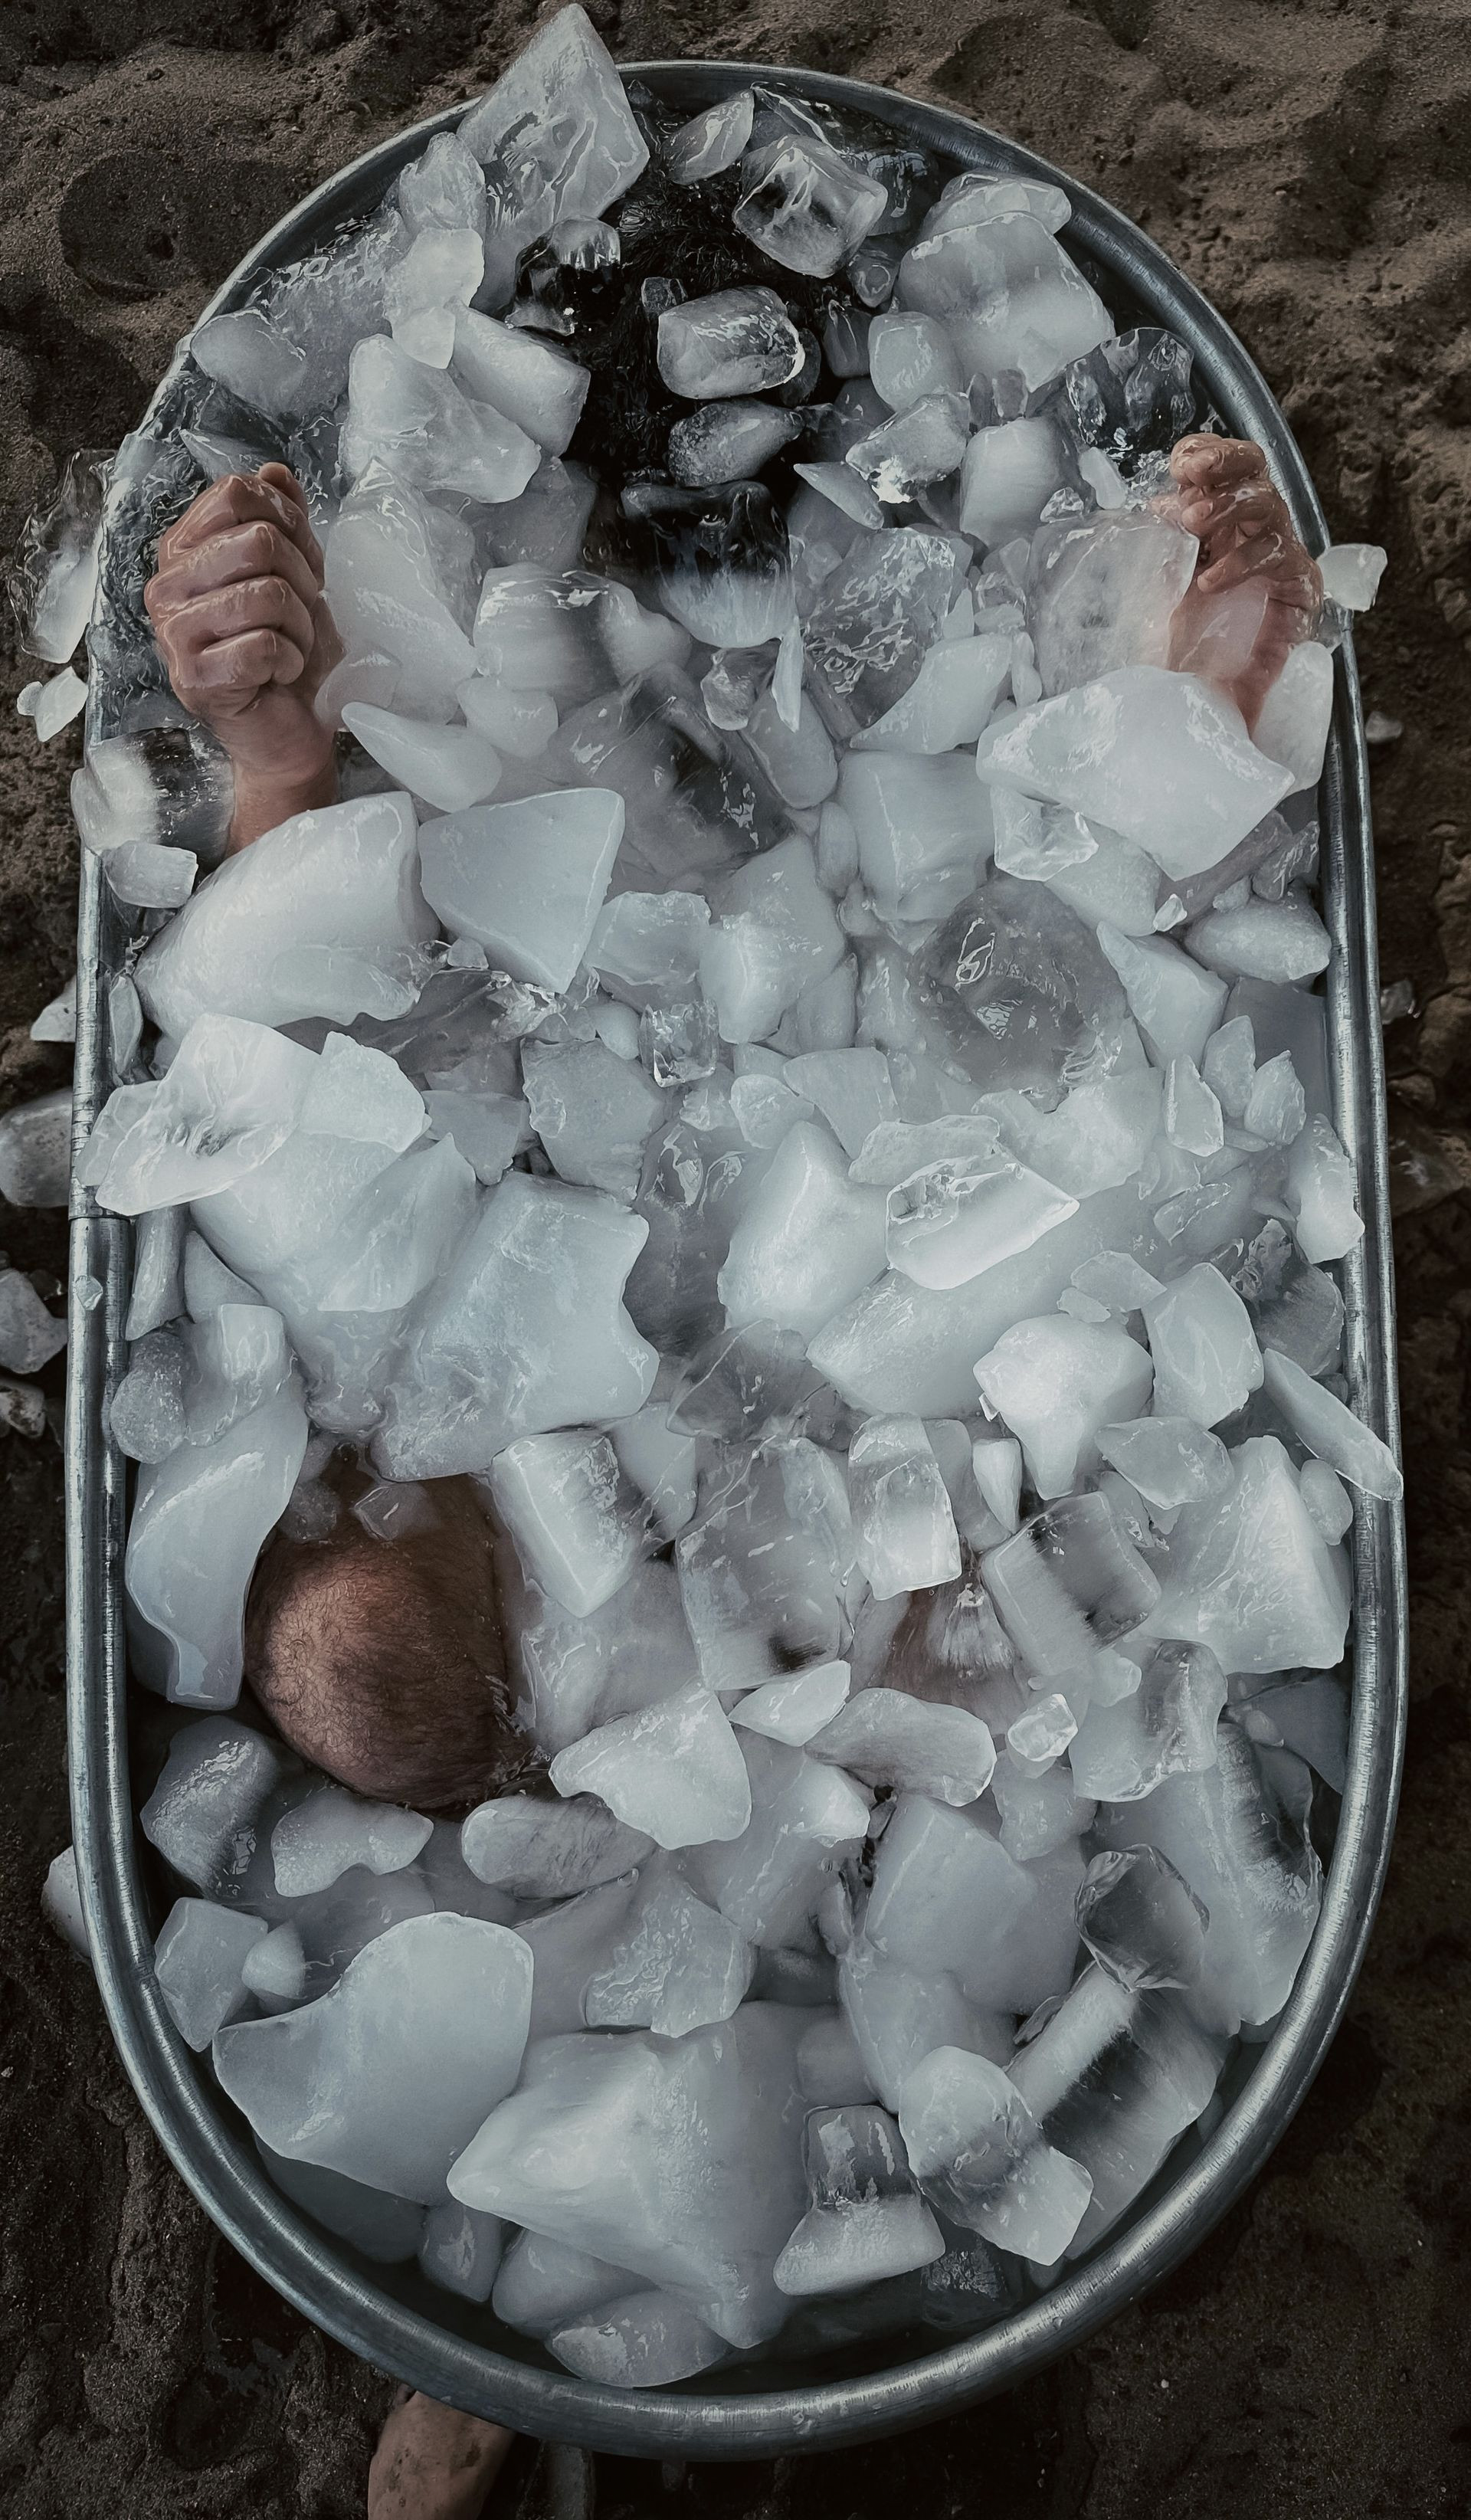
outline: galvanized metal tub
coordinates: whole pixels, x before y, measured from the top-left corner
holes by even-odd
[[[893,2432],[966,2407],[1024,2378],[1086,2337],[1185,2257],[1244,2191],[1298,2107],[1341,2018],[1365,1948],[1388,1859],[1399,1779],[1405,1700],[1405,1580],[1402,1509],[1359,1498],[1353,1534],[1355,1601],[1352,1714],[1347,1782],[1318,1925],[1291,2001],[1268,2042],[1241,2054],[1225,2085],[1226,2112],[1206,2141],[1182,2144],[1109,2242],[1025,2310],[972,2338],[926,2351],[921,2340],[869,2348],[856,2364],[825,2363],[799,2382],[779,2366],[635,2396],[585,2383],[408,2271],[372,2268],[301,2217],[266,2179],[246,2128],[164,2011],[151,1966],[157,1909],[134,1817],[120,1582],[127,1465],[101,1430],[103,1403],[126,1364],[122,1335],[131,1265],[131,1228],[75,1192],[70,1232],[70,1358],[67,1458],[70,1786],[79,1875],[103,2001],[125,2067],[165,2150],[215,2222],[252,2266],[314,2321],[366,2360],[441,2399],[537,2435],[643,2457],[731,2459],[832,2447]],[[1347,640],[1338,653],[1335,718],[1322,790],[1323,910],[1334,947],[1326,983],[1330,1092],[1336,1125],[1358,1164],[1365,1237],[1342,1265],[1348,1375],[1355,1410],[1393,1446],[1398,1436],[1392,1271],[1367,764],[1354,653]],[[1166,325],[1189,345],[1210,399],[1232,430],[1263,442],[1305,540],[1320,551],[1327,533],[1309,474],[1277,404],[1235,336],[1148,238],[1091,191],[958,114],[849,80],[736,64],[674,63],[631,67],[658,97],[691,113],[755,79],[866,112],[948,162],[1063,183],[1074,204],[1065,240],[1119,310]],[[458,108],[398,136],[331,179],[263,239],[206,311],[235,307],[264,269],[309,250],[378,202],[399,167],[466,110]],[[129,934],[91,852],[82,853],[75,1123],[78,1143],[111,1089],[106,998]]]

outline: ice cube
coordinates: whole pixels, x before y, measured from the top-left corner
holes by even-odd
[[[272,1928],[261,1940],[252,1943],[242,1965],[242,1983],[258,2001],[263,2011],[270,2013],[293,2007],[307,1996],[312,1972],[296,1926],[287,1923]]]
[[[990,1115],[957,1113],[923,1123],[885,1122],[878,1125],[865,1142],[849,1168],[851,1180],[890,1191],[916,1174],[946,1162],[958,1166],[981,1163],[996,1152],[1000,1132]]]
[[[301,1898],[332,1885],[349,1868],[360,1865],[379,1875],[395,1872],[412,1864],[427,1842],[434,1823],[417,1813],[354,1795],[339,1785],[327,1782],[278,1820],[270,1839],[276,1890],[283,1898]]]
[[[949,1287],[961,1283],[1021,1251],[1075,1211],[1079,1202],[1028,1168],[1002,1157],[980,1162],[940,1161],[909,1177],[888,1192],[886,1245],[889,1264],[924,1286]]]
[[[922,951],[923,1004],[942,1030],[943,1046],[955,1066],[980,1087],[1018,1089],[1053,1101],[1065,1058],[1084,1052],[1123,1014],[1123,992],[1098,945],[1082,921],[1044,888],[997,872],[986,878]]]
[[[239,1418],[211,1443],[182,1446],[139,1477],[126,1550],[123,1577],[129,1600],[148,1633],[135,1639],[135,1653],[149,1681],[177,1702],[207,1706],[233,1705],[241,1685],[245,1598],[258,1551],[287,1505],[301,1464],[309,1429],[299,1399],[285,1392]]]
[[[1200,968],[1188,955],[1163,937],[1130,938],[1104,922],[1097,929],[1098,942],[1122,980],[1129,1005],[1157,1065],[1167,1068],[1180,1058],[1198,1063],[1226,1005],[1225,982]]]
[[[1259,1068],[1253,1081],[1241,1122],[1246,1131],[1271,1145],[1288,1145],[1299,1135],[1307,1119],[1306,1096],[1289,1053],[1284,1052]]]
[[[1326,968],[1331,953],[1330,939],[1318,915],[1306,898],[1293,892],[1277,902],[1255,899],[1235,908],[1217,907],[1192,923],[1187,935],[1190,953],[1227,980],[1247,978],[1297,985]]]
[[[1220,1151],[1224,1142],[1222,1106],[1212,1089],[1203,1082],[1195,1060],[1184,1053],[1169,1059],[1162,1118],[1166,1133],[1175,1146],[1205,1159]]]
[[[25,519],[10,567],[9,587],[22,646],[26,652],[62,666],[71,657],[87,629],[97,589],[102,509],[113,462],[111,457],[89,449],[67,457],[56,496]]]
[[[490,404],[471,400],[444,369],[428,366],[380,334],[358,342],[350,363],[348,415],[342,429],[342,463],[350,480],[357,481],[372,463],[379,462],[409,485],[428,493],[451,493],[490,504],[513,500],[524,490],[541,460],[542,451],[534,439]]]
[[[1028,394],[1050,382],[1070,360],[1080,358],[1114,332],[1107,309],[1044,224],[1020,210],[923,238],[904,256],[895,292],[901,305],[935,315],[946,323],[965,369],[990,381],[1017,371]]]
[[[500,782],[501,762],[493,747],[469,727],[432,725],[362,702],[349,702],[342,708],[342,722],[374,759],[413,793],[446,813],[458,812],[488,797]]]
[[[785,2007],[746,2003],[730,2023],[695,2030],[673,2044],[650,2034],[574,2034],[533,2047],[517,2092],[493,2111],[453,2167],[451,2193],[676,2291],[727,2341],[750,2346],[777,2332],[786,2311],[770,2270],[805,2204],[799,2143],[802,2103],[793,2062],[803,2015]]]
[[[1009,638],[990,635],[940,640],[928,651],[912,685],[884,714],[853,737],[853,750],[905,754],[947,754],[955,747],[975,741],[989,722],[1010,670],[1011,649]],[[974,798],[964,799],[974,809]]]
[[[673,393],[691,400],[727,399],[759,394],[788,383],[802,369],[805,353],[802,338],[775,291],[761,286],[725,290],[667,308],[657,318],[657,361],[661,379]]]
[[[853,523],[875,529],[884,523],[883,509],[870,489],[843,463],[837,462],[794,463],[793,472]],[[795,535],[795,509],[792,520]]]
[[[623,833],[625,813],[623,797],[606,788],[591,788],[531,796],[501,805],[479,806],[429,824],[421,836],[421,868],[426,897],[452,933],[482,944],[511,974],[557,991],[566,989],[590,942]]]
[[[484,1466],[518,1436],[631,1415],[649,1397],[657,1356],[637,1334],[620,1299],[628,1272],[646,1238],[646,1225],[597,1193],[511,1172],[490,1195],[475,1229],[431,1291],[389,1392],[383,1427],[375,1443],[375,1465],[387,1477],[432,1477]]]
[[[525,1437],[506,1449],[490,1464],[485,1483],[499,1521],[513,1538],[527,1572],[558,1604],[580,1618],[603,1605],[627,1580],[640,1553],[645,1519],[638,1499],[621,1478],[618,1461],[608,1436],[578,1430]]]
[[[868,1688],[861,1692],[807,1742],[809,1756],[840,1766],[868,1784],[924,1793],[955,1807],[973,1802],[985,1789],[995,1766],[995,1749],[988,1727],[959,1706],[925,1702],[891,1688]]]
[[[590,2029],[646,2027],[663,2036],[677,2039],[701,2026],[731,2018],[750,1984],[755,1956],[750,1944],[725,1916],[701,1900],[675,1873],[650,1870],[641,1880],[639,1896],[608,1963],[590,1978],[584,1996],[584,2016]]]
[[[1404,1476],[1388,1446],[1332,1393],[1311,1377],[1291,1357],[1272,1347],[1263,1354],[1265,1389],[1296,1436],[1314,1456],[1366,1495],[1396,1500],[1404,1494]]]
[[[924,1795],[901,1793],[879,1843],[864,1931],[882,1958],[925,1975],[952,1973],[971,2002],[986,2011],[1026,2010],[1067,1980],[1076,1940],[1069,1893],[1058,1930],[1048,1915],[1044,1872],[1016,1865],[1001,1846],[981,1806],[954,1809]]]
[[[297,1764],[282,1744],[229,1718],[207,1718],[183,1725],[173,1737],[166,1763],[139,1817],[144,1834],[175,1870],[213,1902],[239,1895],[255,1854],[257,1822],[272,1795]]]
[[[0,1269],[0,1367],[20,1374],[34,1374],[66,1346],[67,1333],[66,1321],[52,1314],[36,1292],[29,1279],[18,1270]]]
[[[1106,1973],[1135,1994],[1165,1988],[1186,1989],[1198,1979],[1210,1915],[1173,1865],[1150,1844],[1106,1851],[1091,1860],[1078,1894],[1079,1933],[1092,1958]]]
[[[894,703],[913,680],[920,658],[940,634],[955,600],[959,571],[954,542],[935,530],[888,526],[844,539],[846,548],[802,610],[807,655],[837,695],[850,700],[859,719],[865,723]]]
[[[17,701],[18,713],[31,718],[38,742],[48,742],[80,713],[86,704],[87,685],[68,666],[56,676],[24,686]]]
[[[426,1119],[435,1136],[449,1139],[485,1186],[492,1186],[503,1177],[521,1146],[529,1142],[531,1122],[522,1097],[432,1089],[423,1097]]]
[[[987,2058],[943,2045],[919,2062],[905,2082],[900,2098],[900,2124],[911,2166],[925,2194],[948,2218],[981,2233],[995,2246],[1048,2267],[1056,2263],[1072,2239],[1093,2190],[1090,2173],[1047,2141],[1011,2079]]]
[[[1292,775],[1255,749],[1234,708],[1197,678],[1149,665],[1123,668],[1040,701],[982,735],[976,760],[981,779],[1070,807],[1145,848],[1170,877],[1183,878],[1218,863],[1286,792]]]
[[[630,1827],[643,1828],[661,1847],[691,1846],[739,1837],[751,1819],[750,1789],[739,1748],[714,1692],[697,1683],[650,1707],[609,1723],[557,1754],[550,1771],[553,1783],[560,1793],[596,1792]]]
[[[1151,1795],[1168,1776],[1199,1773],[1216,1761],[1217,1721],[1226,1699],[1226,1677],[1215,1654],[1205,1645],[1164,1642],[1148,1648],[1137,1689],[1107,1704],[1089,1705],[1068,1755],[1079,1792],[1109,1803],[1135,1802]]]
[[[930,394],[963,392],[965,380],[958,354],[944,324],[927,314],[891,309],[875,315],[868,330],[869,370],[874,388],[893,411],[904,411]]]
[[[793,1747],[802,1747],[833,1720],[847,1699],[851,1670],[846,1662],[834,1661],[815,1666],[788,1679],[770,1682],[749,1691],[730,1712],[733,1725]]]
[[[1287,1163],[1284,1198],[1298,1244],[1307,1261],[1318,1263],[1344,1256],[1362,1237],[1363,1225],[1355,1205],[1356,1170],[1330,1123],[1315,1110],[1292,1144]],[[0,1188],[4,1188],[3,1157],[0,1153]]]
[[[1327,1547],[1302,1499],[1289,1457],[1275,1437],[1250,1438],[1232,1451],[1233,1486],[1221,1497],[1182,1508],[1172,1534],[1165,1589],[1150,1623],[1159,1632],[1207,1643],[1228,1673],[1279,1671],[1299,1667],[1334,1669],[1341,1659],[1350,1604],[1343,1552]]]
[[[787,1130],[767,1172],[731,1238],[730,1251],[717,1281],[728,1321],[736,1326],[767,1320],[809,1339],[826,1319],[884,1268],[884,1205],[882,1192],[850,1183],[844,1158],[825,1128],[800,1121]]]
[[[505,2253],[493,2289],[493,2308],[498,2318],[522,2333],[542,2337],[585,2312],[594,2311],[629,2291],[629,2272],[577,2248],[529,2229],[518,2231]]]
[[[1231,1471],[1225,1446],[1192,1418],[1158,1415],[1102,1428],[1097,1439],[1098,1453],[1152,1504],[1167,1509],[1217,1494],[1230,1484]]]
[[[241,1975],[246,1954],[268,1932],[264,1921],[237,1911],[188,1897],[177,1900],[156,1939],[154,1960],[155,1975],[165,2006],[185,2043],[198,2052],[208,2048],[217,2030],[238,2012],[248,1997]]]
[[[937,2223],[914,2189],[898,2125],[884,2110],[871,2103],[813,2111],[804,2127],[804,2163],[812,2203],[776,2261],[775,2279],[782,2293],[798,2298],[841,2293],[908,2272],[942,2256],[946,2242]]]
[[[1142,1304],[1144,1326],[1154,1363],[1155,1412],[1162,1417],[1184,1417],[1211,1427],[1239,1411],[1263,1379],[1262,1357],[1245,1305],[1218,1269],[1204,1262],[1187,1271]]]
[[[455,316],[452,376],[473,402],[493,407],[553,456],[565,453],[585,405],[590,380],[588,370],[543,339],[476,311],[462,311]]]
[[[727,1844],[706,1846],[689,1862],[695,1886],[751,1941],[773,1949],[809,1940],[819,1906],[844,1858],[858,1854],[868,1830],[869,1798],[847,1775],[807,1757],[804,1752],[749,1732],[741,1735],[741,1750],[750,1783],[752,1818],[743,1835]]]
[[[598,217],[634,183],[648,161],[648,152],[613,62],[583,8],[571,4],[548,21],[460,125],[460,140],[482,164],[508,156],[533,168],[552,199],[549,227],[556,218]]]
[[[36,1042],[74,1042],[76,1025],[76,1002],[77,976],[74,972],[57,997],[49,1001],[29,1027],[29,1037]]]
[[[849,1489],[858,1556],[872,1589],[880,1598],[952,1579],[960,1572],[959,1546],[951,1503],[927,1432],[917,1417],[871,1418],[856,1434],[849,1455]]]
[[[726,2358],[730,2347],[678,2295],[657,2288],[628,2293],[547,2332],[548,2351],[580,2378],[611,2388],[662,2388],[705,2371]]]
[[[744,1043],[765,1038],[807,984],[830,971],[842,959],[845,941],[830,901],[818,881],[812,843],[799,833],[767,849],[726,880],[717,899],[717,915],[700,947],[700,984],[718,1008],[722,1040]]]
[[[16,1207],[65,1207],[67,1202],[70,1168],[71,1094],[65,1086],[14,1105],[0,1117],[0,1196]]]
[[[1083,1972],[1038,2037],[1016,2052],[1011,2078],[1049,2142],[1072,2157],[1092,2180],[1092,2197],[1067,2251],[1080,2256],[1141,2192],[1174,2144],[1207,2105],[1215,2086],[1223,2048],[1194,2027],[1181,1997],[1171,1992],[1134,1994],[1093,1965]]]
[[[457,315],[467,311],[485,275],[483,227],[447,228],[432,226],[416,235],[388,276],[384,301],[394,343],[426,366],[440,370],[448,368],[455,344]]]
[[[693,637],[718,650],[747,650],[786,636],[794,621],[790,553],[785,523],[769,491],[760,481],[744,480],[701,491],[669,492],[670,504],[650,513],[656,552],[655,584],[666,612]]]
[[[90,1943],[78,1884],[75,1850],[68,1844],[49,1864],[40,1894],[40,1909],[43,1917],[53,1931],[84,1958],[91,1958]]]
[[[397,203],[409,232],[417,235],[435,228],[451,230],[472,228],[483,235],[487,218],[486,187],[483,171],[458,133],[438,132],[419,158],[411,161],[398,177]]]
[[[700,947],[709,922],[709,906],[702,896],[684,892],[657,894],[622,891],[606,903],[598,918],[586,954],[587,964],[615,997],[641,1009],[667,999],[687,998],[697,982]]]
[[[1368,608],[1372,605],[1388,560],[1384,548],[1364,543],[1347,543],[1329,546],[1317,559],[1325,599],[1355,611]]]
[[[1106,515],[1059,519],[1038,534],[1027,569],[1027,618],[1044,692],[1052,697],[1126,667],[1171,665],[1171,619],[1191,582],[1198,547],[1195,539],[1148,508],[1125,508]],[[1011,423],[1010,427],[1037,429],[1042,423]]]
[[[760,401],[721,398],[675,424],[670,433],[666,455],[672,478],[688,487],[700,488],[749,478],[762,471],[769,460],[803,431],[799,415]]]
[[[958,519],[960,529],[988,547],[1000,546],[1034,530],[1046,503],[1065,481],[1063,440],[1055,422],[1046,417],[1012,419],[975,431],[964,450]],[[1085,678],[1068,674],[1067,681]]]
[[[431,2206],[424,2218],[423,2229],[418,2252],[420,2266],[428,2280],[466,2300],[481,2304],[489,2301],[504,2248],[504,2227],[500,2220],[451,2201]]]
[[[444,2201],[446,2175],[483,2119],[516,2081],[530,2009],[532,1964],[523,1943],[502,1926],[445,1913],[411,1917],[368,1943],[326,1996],[288,2015],[225,2027],[214,2040],[214,2062],[220,2083],[265,2142],[290,2159],[314,2162],[427,2205]]]
[[[664,150],[665,162],[673,181],[687,186],[726,171],[738,161],[749,143],[755,108],[753,92],[746,88],[696,113],[668,138]]]
[[[1259,711],[1253,735],[1257,747],[1265,756],[1285,766],[1290,780],[1289,793],[1314,788],[1321,775],[1332,715],[1334,688],[1333,658],[1328,649],[1307,640],[1292,649]]]
[[[557,1171],[566,1180],[606,1191],[631,1203],[639,1186],[645,1143],[666,1110],[666,1096],[647,1081],[641,1069],[596,1041],[554,1047],[528,1046],[523,1056],[524,1090],[531,1120]]]
[[[991,1788],[1002,1819],[1001,1844],[1018,1863],[1029,1863],[1078,1839],[1092,1823],[1094,1803],[1075,1790],[1069,1765],[1059,1760],[1038,1773],[1030,1773],[1003,1751],[998,1762]]]
[[[640,1864],[651,1852],[652,1842],[644,1832],[625,1826],[591,1795],[557,1801],[513,1793],[479,1805],[463,1823],[462,1848],[465,1862],[476,1878],[521,1899],[565,1899],[618,1877]]]
[[[1259,2024],[1274,2019],[1289,1995],[1316,1921],[1321,1896],[1321,1868],[1306,1826],[1310,1780],[1306,1769],[1285,1754],[1276,1754],[1295,1775],[1283,1792],[1272,1789],[1257,1751],[1235,1724],[1226,1719],[1219,1728],[1217,1760],[1203,1772],[1172,1777],[1156,1789],[1147,1806],[1150,1842],[1182,1877],[1208,1916],[1202,1968],[1190,1998],[1197,2019],[1229,2037],[1240,2023]],[[1103,1845],[1116,1848],[1137,1839],[1141,1813],[1133,1808],[1099,1811],[1098,1831]]]
[[[1032,1700],[1008,1727],[1005,1738],[1007,1757],[1024,1778],[1034,1778],[1048,1773],[1073,1742],[1079,1728],[1068,1699],[1055,1690]]]
[[[1010,2051],[1012,2026],[1005,2014],[980,2011],[965,1996],[957,1977],[947,1970],[884,1958],[860,1936],[843,1952],[839,1965],[839,1992],[851,2059],[845,2056],[843,2075],[849,2087],[810,2092],[813,2098],[866,2097],[865,2081],[889,2109],[896,2109],[906,2079],[922,2058],[943,2045],[1003,2057]],[[801,2059],[806,2068],[808,2052],[805,2041]]]
[[[847,447],[844,459],[885,506],[913,504],[923,491],[955,474],[966,450],[969,410],[963,395],[936,393],[925,396],[882,421]]]
[[[245,1017],[263,1024],[282,1024],[312,1013],[347,1020],[365,1012],[385,1012],[375,978],[408,968],[406,958],[433,932],[433,922],[419,895],[415,866],[415,816],[406,795],[362,797],[298,815],[218,866],[144,954],[135,972],[144,1007],[160,1031],[181,1039],[200,1015]],[[332,957],[301,952],[332,947]]]
[[[1105,1496],[1092,1494],[1059,1499],[982,1559],[983,1578],[1017,1650],[1033,1674],[1060,1677],[1092,1667],[1097,1649],[1108,1647],[1152,1614],[1161,1595],[1158,1580],[1126,1538]]]
[[[750,185],[733,214],[734,226],[772,259],[788,269],[818,278],[830,277],[848,260],[887,211],[887,191],[851,159],[808,133],[791,133],[746,155],[742,171]]]
[[[976,1366],[975,1374],[985,1400],[1021,1441],[1033,1483],[1044,1498],[1063,1497],[1096,1463],[1098,1428],[1140,1411],[1148,1398],[1152,1379],[1149,1358],[1119,1325],[1092,1325],[1054,1315],[1017,1323]]]
[[[991,851],[993,833],[988,799],[971,776],[966,759],[950,751],[931,756],[901,749],[847,753],[839,770],[838,799],[857,831],[862,875],[881,918],[914,920],[942,918],[964,900],[980,878]]]

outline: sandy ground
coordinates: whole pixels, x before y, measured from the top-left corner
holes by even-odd
[[[1471,2500],[1464,2342],[1471,2264],[1471,1961],[1464,1814],[1471,1778],[1471,1433],[1467,1414],[1471,1134],[1471,0],[1100,0],[1060,7],[967,0],[729,0],[723,5],[595,4],[593,12],[623,58],[716,54],[846,70],[961,107],[1097,186],[1147,227],[1235,322],[1280,393],[1315,470],[1335,535],[1385,541],[1392,571],[1360,646],[1369,701],[1404,727],[1374,758],[1384,977],[1412,981],[1418,1011],[1388,1033],[1403,1208],[1397,1235],[1414,1601],[1413,1703],[1403,1817],[1384,1912],[1347,2023],[1305,2109],[1255,2190],[1181,2273],[1090,2346],[1010,2399],[917,2437],[811,2463],[671,2474],[602,2461],[602,2513],[707,2520],[872,2520],[898,2506],[936,2520],[983,2508],[1018,2520],[1429,2518]],[[65,1838],[59,1450],[0,1435],[3,1669],[0,2075],[0,2506],[16,2520],[324,2520],[360,2511],[368,2446],[388,2389],[289,2312],[220,2243],[159,2155],[113,2059],[85,1969],[36,1925],[40,1870]],[[378,136],[486,84],[522,38],[533,12],[455,0],[6,0],[0,11],[0,542],[76,445],[115,446],[208,291],[281,208]],[[71,968],[75,848],[65,806],[75,730],[40,755],[9,710],[0,721],[0,1099],[31,1094],[65,1075],[65,1055],[33,1048],[25,1027]],[[65,1248],[57,1218],[3,1210],[0,1242],[54,1296]]]

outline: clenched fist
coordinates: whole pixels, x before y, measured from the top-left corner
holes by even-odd
[[[1227,690],[1251,730],[1291,649],[1312,633],[1322,599],[1321,575],[1294,528],[1284,500],[1270,480],[1265,451],[1256,443],[1202,434],[1183,438],[1171,453],[1171,472],[1179,487],[1166,511],[1201,544],[1194,578],[1175,615],[1171,662],[1203,672]]]
[[[323,562],[301,489],[286,465],[268,463],[256,473],[225,476],[203,491],[159,540],[156,572],[145,590],[145,601],[177,698],[215,733],[235,769],[235,802],[228,846],[238,850],[295,812],[334,801],[336,789],[333,736],[314,714],[315,693],[340,652],[323,590]]]

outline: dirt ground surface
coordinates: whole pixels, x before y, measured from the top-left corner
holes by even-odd
[[[593,0],[593,15],[623,59],[716,55],[847,71],[963,109],[1096,186],[1150,231],[1237,326],[1280,395],[1314,469],[1335,536],[1385,542],[1391,571],[1360,644],[1368,702],[1404,725],[1374,755],[1383,977],[1412,983],[1416,1010],[1388,1030],[1400,1198],[1397,1246],[1413,1593],[1413,1693],[1402,1822],[1385,1905],[1350,2015],[1309,2101],[1257,2186],[1185,2269],[1088,2346],[1011,2397],[917,2436],[808,2462],[675,2473],[600,2461],[603,2520],[856,2520],[990,2511],[1011,2520],[1421,2519],[1471,2505],[1465,2318],[1471,2299],[1471,1940],[1465,1815],[1471,1787],[1471,1433],[1466,1389],[1471,1347],[1471,0]],[[217,2238],[151,2138],[111,2051],[86,1969],[37,1923],[41,1871],[68,1835],[64,1776],[61,1459],[51,1434],[0,1434],[3,1670],[0,1874],[0,2508],[18,2520],[345,2520],[362,2509],[367,2453],[389,2388],[290,2312]],[[459,0],[6,0],[0,11],[0,543],[76,446],[115,446],[208,292],[265,227],[316,181],[392,129],[482,88],[526,36],[534,12]],[[77,730],[39,752],[7,704],[27,673],[9,652],[0,732],[0,1102],[63,1081],[67,1054],[29,1043],[28,1023],[72,968],[75,857],[66,799]],[[50,1298],[60,1291],[62,1221],[0,1206],[0,1244]]]

